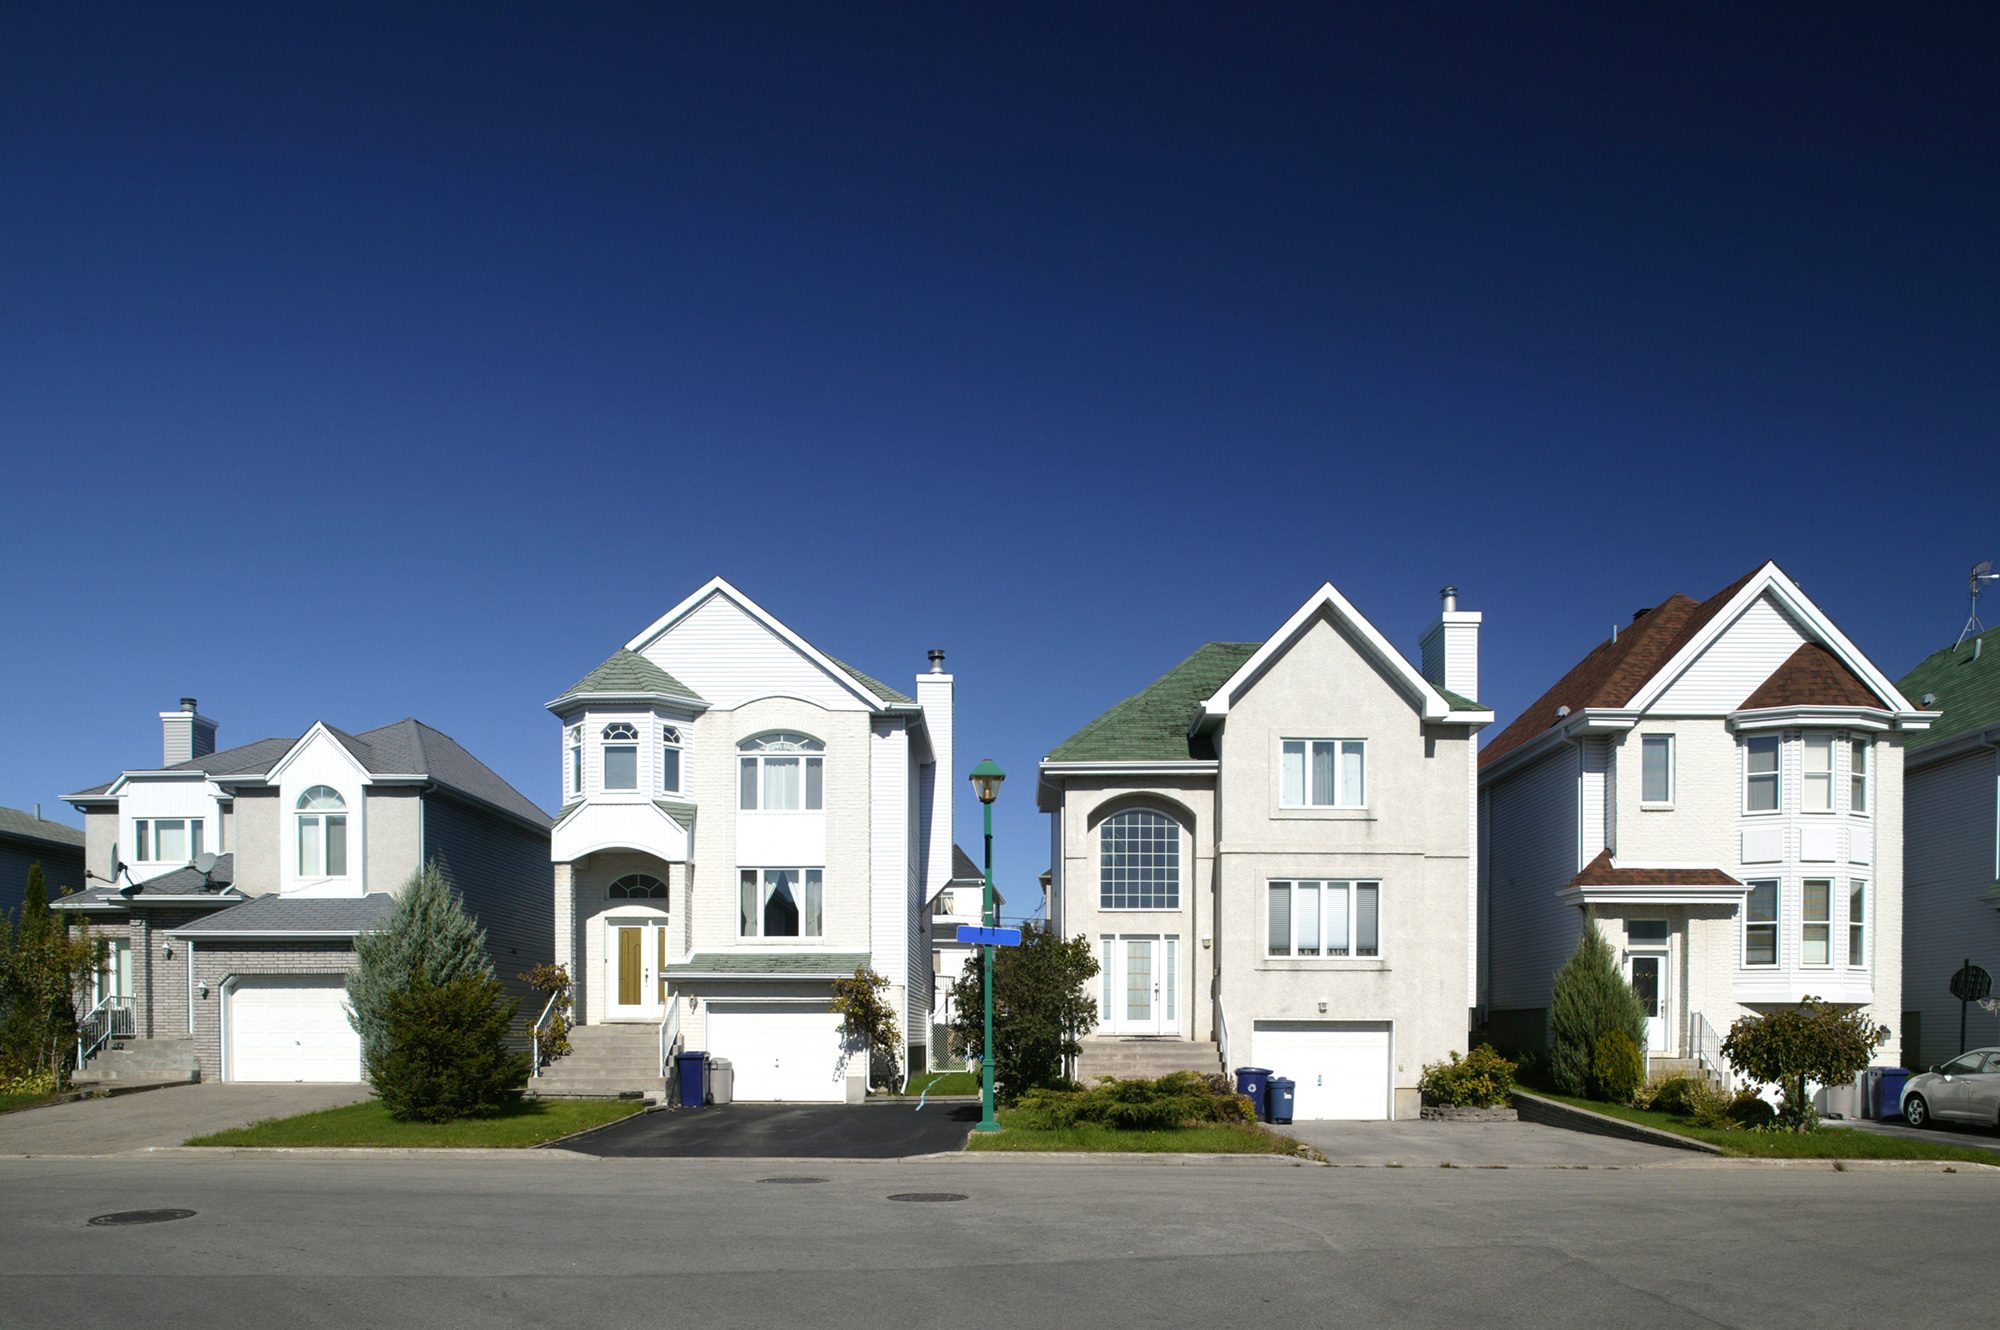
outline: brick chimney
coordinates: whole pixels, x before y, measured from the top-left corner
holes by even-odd
[[[163,728],[163,766],[169,767],[198,758],[209,756],[215,751],[216,721],[199,714],[196,698],[182,697],[178,709],[159,713]]]

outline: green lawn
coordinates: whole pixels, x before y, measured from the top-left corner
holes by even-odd
[[[379,1100],[272,1120],[189,1140],[189,1146],[310,1147],[527,1147],[622,1119],[643,1108],[641,1101],[523,1099],[510,1102],[495,1116],[438,1125],[395,1121]]]
[[[1845,1160],[1878,1159],[1948,1160],[2000,1165],[2000,1153],[1954,1142],[1941,1132],[1937,1140],[1915,1140],[1903,1137],[1881,1135],[1862,1129],[1826,1126],[1810,1133],[1704,1129],[1679,1115],[1561,1095],[1536,1086],[1525,1086],[1534,1094],[1601,1114],[1716,1145],[1729,1155],[1740,1157]]]
[[[31,1092],[8,1093],[0,1092],[0,1114],[42,1106],[56,1101],[56,1095],[47,1093]]]
[[[1147,1131],[1120,1130],[1097,1124],[1082,1124],[1066,1129],[1032,1129],[1008,1125],[1010,1114],[1003,1110],[998,1116],[1002,1130],[992,1134],[972,1133],[967,1148],[982,1151],[1043,1151],[1145,1153],[1204,1153],[1306,1155],[1305,1147],[1293,1139],[1254,1125],[1208,1125],[1169,1130]]]
[[[961,1070],[942,1072],[929,1072],[912,1075],[903,1094],[909,1097],[916,1097],[928,1093],[932,1095],[978,1095],[982,1091],[979,1073]]]

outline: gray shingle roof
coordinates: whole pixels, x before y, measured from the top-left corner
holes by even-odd
[[[914,698],[897,690],[829,655],[828,659],[859,682],[882,702],[893,705],[916,705]]]
[[[143,882],[128,896],[115,885],[98,885],[51,903],[63,908],[75,908],[94,905],[127,906],[136,901],[146,902],[169,898],[186,898],[191,905],[230,897],[233,893],[234,853],[218,855],[215,865],[206,876],[191,865],[172,870]]]
[[[78,828],[36,817],[32,812],[0,806],[0,837],[28,840],[81,849],[84,844],[84,832]]]
[[[254,897],[244,903],[197,920],[173,931],[177,935],[199,936],[243,932],[279,935],[344,934],[377,930],[388,924],[394,901],[387,893],[373,893],[359,898],[298,898],[273,894]]]
[[[869,961],[866,953],[707,953],[692,955],[687,962],[662,967],[668,975],[714,974],[814,977],[850,975]]]
[[[646,657],[627,648],[621,648],[609,658],[557,697],[557,703],[572,696],[592,694],[663,696],[699,702],[703,701],[698,694]]]
[[[952,880],[957,881],[971,880],[984,881],[984,872],[982,866],[977,862],[961,847],[953,845],[953,867]]]

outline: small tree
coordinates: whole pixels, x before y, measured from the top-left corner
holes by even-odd
[[[531,1032],[538,1047],[536,1051],[541,1065],[545,1066],[572,1051],[567,1036],[572,1027],[573,993],[567,966],[551,964],[542,964],[516,976],[535,992],[547,995],[553,999],[549,1022],[540,1032]]]
[[[45,1075],[60,1081],[67,1077],[76,1031],[76,1003],[100,963],[99,946],[85,926],[72,927],[49,909],[43,869],[36,863],[29,870],[19,922],[13,925],[0,915],[0,1076]]]
[[[393,997],[420,987],[441,988],[464,976],[494,977],[486,952],[484,932],[464,912],[458,895],[434,861],[412,876],[396,900],[389,923],[383,930],[356,939],[357,968],[347,982],[353,1025],[362,1037],[364,1062],[380,1054],[387,1035]]]
[[[1612,1029],[1623,1030],[1636,1048],[1646,1047],[1645,1014],[1639,999],[1619,971],[1612,949],[1597,927],[1593,915],[1586,910],[1577,947],[1555,976],[1549,1018],[1549,1064],[1555,1090],[1573,1096],[1591,1095],[1599,1040]]]
[[[390,996],[385,1031],[367,1060],[368,1076],[391,1116],[400,1120],[440,1123],[492,1112],[528,1075],[528,1059],[508,1046],[518,1005],[504,996],[498,981],[489,975],[464,974],[441,986],[422,985]]]
[[[1063,939],[1046,924],[1024,924],[1020,946],[997,949],[994,966],[995,1012],[994,1018],[995,1074],[1004,1101],[1012,1102],[1029,1089],[1063,1086],[1067,1060],[1081,1052],[1080,1037],[1097,1019],[1097,1006],[1090,987],[1100,968],[1088,938]],[[984,1055],[984,1004],[983,965],[970,964],[953,988],[952,1040],[972,1058]]]
[[[1805,1090],[1808,1080],[1825,1085],[1845,1084],[1869,1066],[1874,1054],[1889,1035],[1887,1027],[1869,1020],[1859,1007],[1835,1004],[1807,995],[1798,1008],[1786,1008],[1738,1019],[1722,1042],[1721,1051],[1734,1067],[1755,1081],[1778,1084],[1783,1098],[1775,1123],[1782,1130],[1809,1132],[1817,1126],[1817,1113]]]
[[[900,1034],[895,1011],[883,997],[889,981],[865,965],[857,967],[852,976],[834,981],[832,1007],[842,1018],[843,1033],[850,1044],[866,1050],[872,1085],[878,1066],[881,1070],[883,1087],[893,1089],[900,1076]]]

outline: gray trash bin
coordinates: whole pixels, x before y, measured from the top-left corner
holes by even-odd
[[[729,1059],[712,1057],[709,1062],[709,1077],[710,1103],[717,1105],[730,1104],[733,1100],[733,1065]]]

